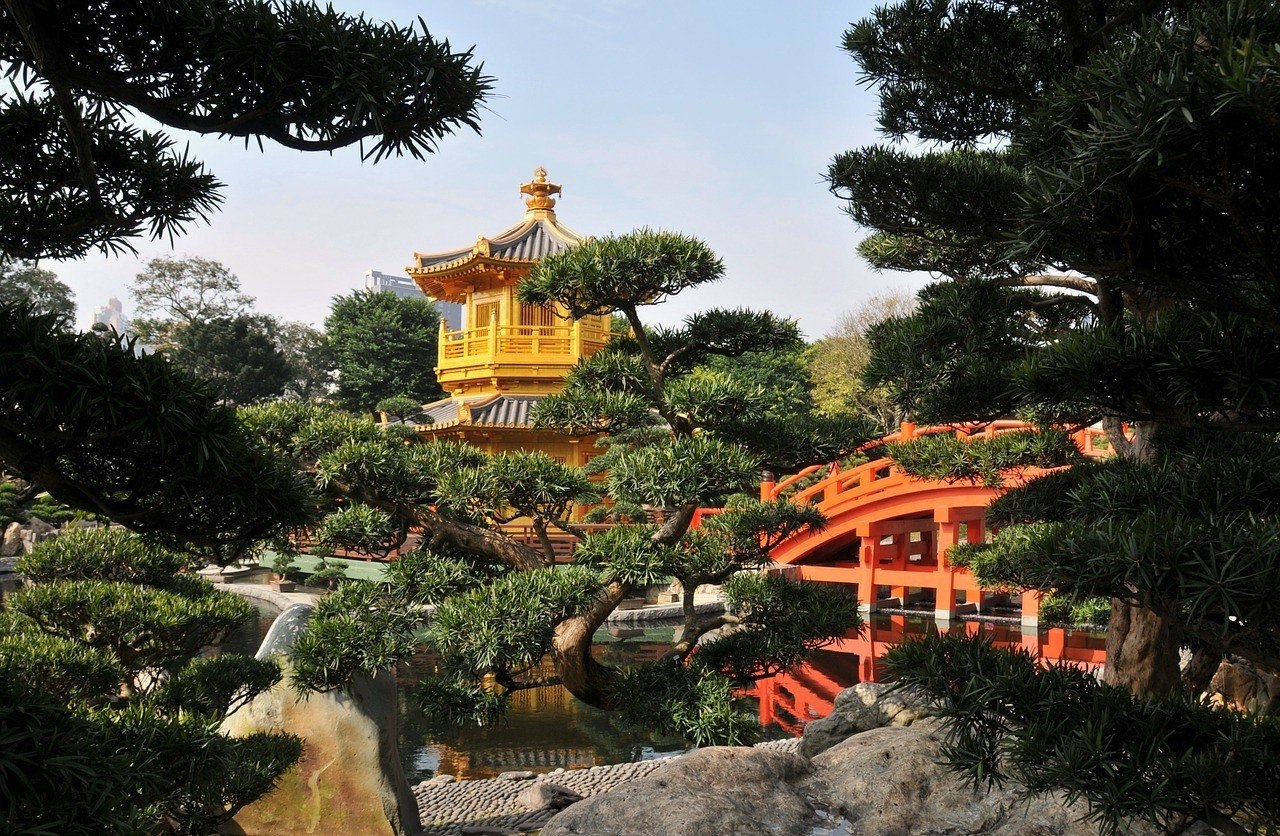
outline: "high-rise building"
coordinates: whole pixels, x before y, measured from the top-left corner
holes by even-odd
[[[131,321],[124,316],[122,302],[114,296],[109,298],[105,305],[98,305],[93,308],[92,320],[94,324],[100,323],[122,334],[128,330]]]
[[[375,270],[367,270],[364,275],[364,286],[366,290],[374,292],[391,292],[402,298],[422,298],[424,295],[413,279],[407,276],[399,276]],[[456,330],[462,328],[462,316],[463,308],[461,304],[436,299],[432,299],[449,329]]]

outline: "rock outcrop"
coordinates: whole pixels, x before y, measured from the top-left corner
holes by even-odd
[[[397,750],[397,694],[392,673],[384,671],[373,678],[358,677],[350,686],[328,693],[312,693],[300,698],[285,680],[226,719],[224,730],[234,736],[260,731],[286,731],[304,739],[302,759],[284,777],[277,789],[240,811],[224,832],[272,835],[341,833],[415,836],[421,832],[417,806],[404,777]],[[257,655],[260,659],[279,654],[287,670],[288,655],[312,608],[299,603],[284,611],[274,622]]]
[[[874,685],[860,685],[842,692],[829,723],[804,736],[809,749],[818,752],[812,759],[776,750],[712,747],[673,760],[648,776],[573,804],[548,821],[543,836],[572,836],[609,833],[618,836],[656,836],[660,834],[733,834],[737,836],[883,836],[1096,836],[1097,826],[1081,823],[1086,808],[1050,796],[1024,800],[1015,784],[989,791],[976,790],[937,761],[944,741],[940,720],[931,717],[927,706]],[[1140,836],[1157,832],[1137,825],[1126,832]]]
[[[5,528],[2,539],[0,539],[0,557],[10,557],[21,556],[24,552],[23,542],[24,532],[21,523],[14,521]]]
[[[869,730],[886,726],[905,727],[919,719],[931,715],[931,711],[919,698],[904,692],[890,692],[887,686],[876,683],[859,683],[840,692],[837,696],[831,714],[806,725],[799,751],[805,757],[813,757],[855,735]]]
[[[672,759],[648,776],[574,804],[550,820],[541,832],[543,836],[568,836],[610,834],[709,834],[808,836],[817,817],[815,810],[798,783],[811,772],[809,760],[794,754],[749,747],[711,747]]]

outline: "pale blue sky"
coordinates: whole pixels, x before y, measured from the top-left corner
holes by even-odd
[[[323,320],[332,296],[360,285],[365,269],[400,273],[413,252],[449,249],[501,231],[521,218],[524,209],[516,188],[541,164],[565,191],[557,210],[561,221],[581,234],[602,235],[649,225],[699,236],[725,259],[728,275],[720,283],[684,294],[653,312],[655,319],[669,323],[707,306],[750,306],[796,317],[809,337],[820,337],[842,313],[881,289],[918,286],[918,279],[872,271],[854,252],[861,234],[828,191],[822,176],[834,153],[875,141],[874,96],[857,84],[857,67],[839,47],[842,31],[871,8],[869,2],[717,2],[614,0],[484,0],[438,3],[404,0],[335,2],[337,7],[403,23],[421,15],[434,33],[461,47],[472,46],[495,81],[495,94],[481,117],[483,135],[459,134],[442,141],[437,155],[362,164],[356,149],[309,155],[269,145],[263,153],[237,142],[191,135],[190,146],[226,185],[222,211],[174,243],[143,241],[134,256],[46,264],[76,290],[82,320],[110,295],[119,295],[129,312],[128,282],[146,258],[168,252],[214,258],[231,267],[263,312],[314,323]]]

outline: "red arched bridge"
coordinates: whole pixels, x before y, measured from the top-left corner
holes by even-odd
[[[945,621],[958,614],[1020,609],[1024,625],[1038,624],[1039,593],[1031,592],[1013,596],[979,588],[966,568],[949,565],[946,552],[957,543],[979,541],[986,537],[984,510],[1001,491],[980,484],[921,479],[907,475],[891,459],[883,458],[841,470],[837,465],[810,467],[779,482],[765,481],[759,490],[764,501],[786,498],[798,503],[813,503],[826,514],[828,524],[824,531],[798,534],[773,549],[772,558],[794,576],[813,581],[856,585],[860,609],[932,609],[936,618]],[[918,428],[909,422],[881,442],[903,441],[926,434],[954,433],[964,441],[1028,429],[1029,425],[1015,421],[997,421],[981,425]],[[1102,456],[1109,454],[1102,432],[1084,428],[1071,436],[1085,455]],[[1029,469],[1007,475],[1011,481],[1033,477],[1045,471]]]

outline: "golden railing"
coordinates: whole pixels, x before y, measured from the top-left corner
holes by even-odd
[[[568,359],[590,355],[603,346],[610,336],[605,330],[587,326],[580,322],[569,325],[545,326],[523,326],[497,325],[453,331],[441,330],[439,352],[441,361],[500,355]]]

